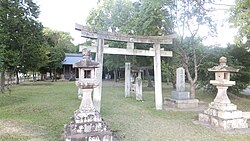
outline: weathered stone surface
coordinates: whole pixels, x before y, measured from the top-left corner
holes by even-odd
[[[100,113],[95,109],[91,95],[92,95],[93,88],[97,87],[98,86],[100,81],[95,77],[97,75],[94,75],[95,69],[92,64],[84,64],[84,68],[82,65],[77,65],[75,66],[79,68],[79,81],[76,82],[76,86],[80,89],[81,96],[82,98],[81,103],[78,110],[75,111],[73,116],[71,119],[70,124],[66,125],[65,127],[64,136],[64,140],[67,141],[113,141],[112,132],[107,129],[107,125],[106,124],[102,119]],[[88,62],[90,58],[90,57],[87,56],[83,56],[83,60]],[[90,55],[87,50],[83,55],[89,55]]]
[[[235,69],[226,65],[226,59],[225,57],[221,57],[219,62],[220,62],[219,66],[216,66],[210,69],[207,70],[216,72],[215,73],[215,80],[211,80],[210,83],[214,85],[215,85],[218,90],[217,94],[214,100],[214,102],[209,103],[209,108],[207,109],[203,112],[199,114],[199,121],[206,123],[215,127],[221,128],[225,130],[235,129],[242,128],[248,128],[248,126],[247,119],[243,117],[242,111],[237,110],[237,106],[231,103],[230,99],[228,98],[227,93],[228,86],[232,86],[236,83],[234,81],[230,81],[230,73],[228,72],[238,72],[238,69]]]
[[[228,111],[237,110],[237,105],[236,105],[232,103],[227,104],[223,103],[219,103],[211,102],[209,105],[209,107],[215,109],[224,111]]]
[[[190,93],[186,91],[185,90],[185,69],[181,67],[176,69],[176,91],[172,91],[171,96],[170,102],[171,100],[176,108],[184,109],[193,108],[197,108],[198,106],[199,100],[197,99],[190,99]]]
[[[128,42],[127,45],[127,49],[134,49],[134,43],[132,42]]]
[[[145,43],[153,43],[168,44],[172,44],[172,39],[177,37],[175,36],[177,35],[159,36],[142,36],[128,35],[116,33],[114,33],[103,31],[98,30],[89,28],[89,27],[78,24],[75,24],[75,29],[81,31],[81,36],[84,37],[90,38],[94,38],[96,39],[101,37],[102,38],[107,40],[120,41],[128,42]]]
[[[218,85],[216,84],[217,86],[216,87],[218,91],[217,90],[217,94],[214,100],[215,103],[219,103],[230,104],[231,102],[229,98],[228,97],[227,92],[228,86],[228,82],[227,85],[223,85],[222,83],[218,84]],[[215,85],[215,84],[214,82],[213,85]],[[221,86],[222,85],[224,86]]]
[[[80,88],[78,88],[78,99],[82,99],[82,92]]]
[[[248,126],[247,119],[243,118],[224,119],[216,116],[212,116],[205,113],[199,113],[199,121],[200,121],[207,124],[212,125],[214,127],[220,128],[224,130],[237,129],[244,128],[248,128]]]
[[[185,69],[181,67],[179,68],[177,68],[176,73],[176,91],[183,92],[185,91]]]
[[[130,71],[131,73],[131,68],[130,63],[125,63],[125,97],[130,97],[130,93],[131,83],[131,79],[130,78],[131,74]]]
[[[190,99],[190,93],[188,92],[172,91],[171,96],[171,98],[178,100],[186,100]]]
[[[197,99],[191,99],[183,100],[169,99],[172,103],[173,101],[173,106],[175,106],[177,108],[184,109],[193,108],[197,108],[198,106],[199,100]]]
[[[136,84],[131,84],[130,91],[134,91],[135,93],[136,89]]]
[[[242,115],[244,118],[249,119],[250,119],[250,112],[243,112]]]
[[[161,61],[160,48],[160,44],[157,43],[153,45],[154,47],[155,52],[154,61],[154,73],[155,89],[155,106],[157,110],[162,110],[162,105],[163,101],[162,94],[162,81],[161,76],[162,78],[161,73]]]
[[[134,49],[129,49],[117,48],[113,48],[105,47],[103,49],[103,53],[105,54],[109,54],[124,55],[128,55],[145,56],[155,56],[155,50],[150,50]],[[160,55],[163,57],[171,57],[173,56],[173,52],[172,51],[168,51],[160,50]],[[90,51],[94,53],[96,52],[96,48],[98,47],[95,46],[80,46],[79,49],[80,52],[82,48],[86,48],[86,47],[91,50]]]
[[[142,81],[140,77],[137,77],[136,80],[136,100],[141,101],[143,100],[142,95]]]
[[[65,129],[65,133],[64,140],[67,141],[92,141],[94,138],[95,140],[96,141],[112,141],[112,132],[110,132],[107,128],[107,126],[102,119],[98,111],[91,112],[87,113],[80,110],[76,110],[73,117],[72,116],[70,124],[66,125]]]
[[[242,118],[242,111],[236,110],[234,111],[218,111],[218,117],[224,119],[229,119]]]
[[[97,43],[96,56],[95,61],[98,62],[99,62],[99,68],[96,68],[95,71],[95,76],[99,83],[99,86],[95,88],[94,87],[93,96],[93,101],[95,109],[99,112],[100,112],[101,106],[101,101],[102,85],[102,81],[103,65],[103,51],[104,43],[104,39],[97,39]]]

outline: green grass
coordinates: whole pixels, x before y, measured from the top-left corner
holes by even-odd
[[[131,98],[124,98],[124,87],[117,85],[103,87],[102,103],[101,112],[102,116],[111,129],[120,140],[125,141],[183,141],[197,141],[210,141],[212,140],[219,141],[223,140],[228,141],[234,141],[238,140],[245,141],[250,140],[250,135],[244,134],[227,134],[218,132],[193,123],[193,120],[197,119],[198,112],[171,112],[155,110],[153,89],[149,88],[144,88],[143,90],[144,102],[136,101],[133,93]],[[74,84],[74,82],[57,82],[55,83],[43,82],[35,83],[26,83],[19,86],[12,86],[12,96],[0,95],[0,141],[34,140],[55,141],[60,140],[62,132],[63,132],[64,124],[68,124],[73,113],[78,107],[80,102],[77,98],[77,89]],[[250,111],[250,102],[233,99],[232,102],[238,105],[239,109],[245,111]],[[197,96],[201,101],[211,102],[215,95],[209,95],[199,92]],[[171,88],[164,85],[163,92],[165,97],[170,94]]]
[[[73,83],[49,83],[39,82],[34,85],[31,83],[23,85],[17,86],[12,87],[12,96],[4,95],[0,95],[0,120],[4,121],[8,121],[15,122],[17,127],[24,125],[21,130],[25,130],[25,133],[21,134],[18,132],[14,132],[13,135],[7,135],[10,133],[2,133],[4,135],[1,135],[1,128],[0,129],[0,140],[26,140],[30,138],[37,138],[41,140],[60,140],[60,139],[64,124],[67,124],[74,111],[79,105],[80,101],[76,98],[77,89]],[[26,132],[31,132],[27,136]]]

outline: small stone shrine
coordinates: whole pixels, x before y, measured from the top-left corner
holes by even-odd
[[[222,128],[223,130],[227,130],[241,128],[248,128],[248,126],[247,119],[243,118],[242,111],[238,110],[237,111],[237,106],[232,103],[228,97],[227,92],[228,87],[234,85],[235,85],[235,81],[230,81],[230,72],[237,72],[240,70],[227,66],[226,64],[227,60],[224,56],[219,59],[219,65],[212,68],[209,68],[208,71],[216,72],[215,73],[215,80],[210,80],[210,83],[216,87],[218,91],[216,96],[213,102],[210,103],[208,109],[199,114],[199,121],[217,128]]]
[[[181,67],[176,69],[176,90],[171,92],[171,98],[164,98],[164,104],[171,107],[172,108],[186,109],[191,108],[197,108],[198,106],[199,100],[197,99],[192,99],[190,98],[190,94],[185,88],[185,69]]]
[[[65,127],[64,140],[67,141],[113,141],[112,132],[107,129],[107,125],[106,124],[102,119],[100,114],[94,107],[91,95],[93,90],[93,88],[97,87],[99,84],[98,80],[96,79],[94,74],[95,72],[95,68],[99,68],[99,63],[98,63],[94,61],[90,60],[90,53],[87,49],[83,49],[82,53],[83,55],[83,60],[79,61],[72,66],[79,69],[80,75],[79,74],[79,79],[76,83],[77,87],[81,89],[82,97],[81,103],[79,109],[75,111],[73,116],[71,119],[70,124],[66,125]]]

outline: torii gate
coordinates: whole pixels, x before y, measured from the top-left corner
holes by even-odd
[[[98,87],[94,89],[93,100],[96,110],[100,112],[101,99],[102,83],[103,60],[103,53],[108,54],[134,55],[141,56],[150,56],[154,57],[154,71],[155,93],[155,106],[157,110],[161,110],[162,108],[162,91],[161,68],[161,56],[164,57],[172,57],[172,51],[163,51],[165,50],[160,48],[160,44],[172,44],[173,37],[174,38],[176,38],[176,35],[160,36],[141,36],[127,35],[121,34],[102,31],[96,30],[79,24],[75,24],[75,30],[81,31],[81,37],[89,38],[93,39],[97,39],[97,45],[96,47],[90,46],[92,47],[86,47],[92,52],[96,52],[96,56],[95,60],[100,63],[100,68],[96,69],[96,70],[95,74],[98,79],[100,83]],[[109,48],[104,46],[104,39],[106,40],[119,41],[127,42],[127,49],[115,48]],[[144,50],[134,49],[134,43],[153,43],[153,47],[148,50]]]

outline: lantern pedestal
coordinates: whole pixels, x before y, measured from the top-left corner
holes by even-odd
[[[224,104],[212,102],[209,104],[209,108],[201,113],[199,113],[199,121],[204,122],[202,123],[208,124],[212,126],[217,128],[221,128],[224,130],[236,129],[243,128],[248,128],[248,126],[247,119],[243,118],[242,111],[238,110],[237,111],[237,106],[231,103],[229,104]]]

